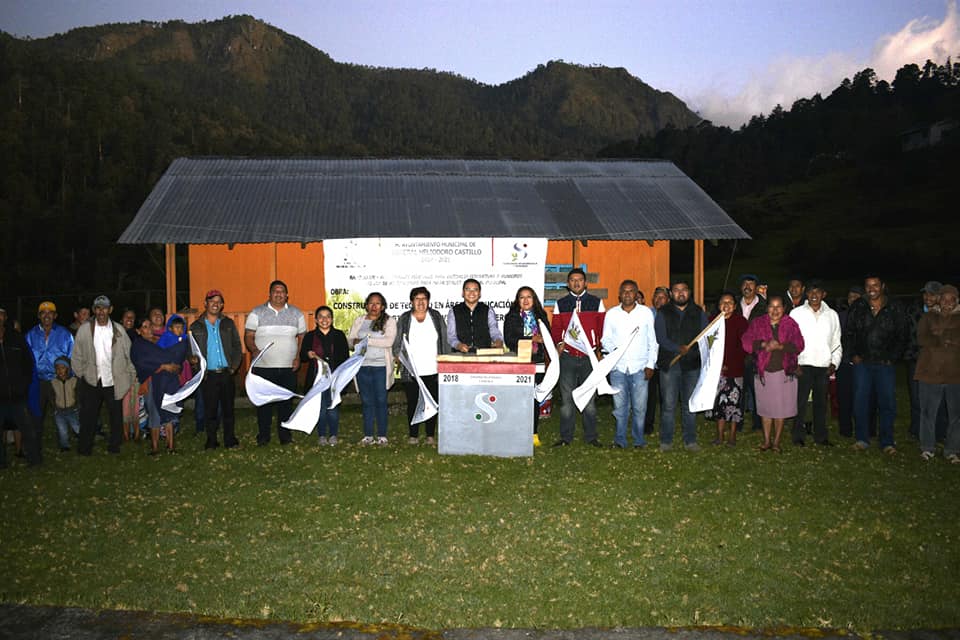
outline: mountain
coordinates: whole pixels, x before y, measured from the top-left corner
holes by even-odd
[[[182,22],[118,24],[81,28],[43,39],[18,39],[0,31],[0,226],[0,249],[9,268],[0,271],[0,289],[10,295],[40,295],[76,291],[161,289],[163,261],[156,247],[120,247],[114,243],[173,158],[181,156],[212,155],[253,156],[394,156],[550,158],[594,157],[596,150],[621,140],[655,135],[666,126],[682,129],[701,121],[677,97],[655,90],[623,70],[550,62],[511,82],[496,86],[433,70],[373,68],[338,62],[306,42],[247,15],[194,24]],[[44,251],[38,255],[35,239],[42,239]]]

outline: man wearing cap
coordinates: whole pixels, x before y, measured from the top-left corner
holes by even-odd
[[[895,379],[895,364],[902,356],[909,340],[909,330],[906,315],[899,304],[888,296],[883,281],[875,275],[869,275],[864,282],[865,295],[851,306],[842,339],[844,353],[850,355],[853,371],[855,441],[854,448],[861,451],[869,448],[869,419],[871,394],[875,392],[879,417],[879,444],[884,453],[891,455],[896,453],[893,426],[896,414]]]
[[[798,381],[797,414],[794,419],[793,430],[793,442],[802,447],[805,443],[805,424],[807,402],[812,390],[813,408],[814,441],[819,445],[830,446],[827,429],[827,390],[829,377],[839,366],[842,356],[840,323],[837,314],[825,301],[827,292],[820,281],[812,280],[807,287],[805,302],[791,311],[790,316],[799,326],[805,346],[798,357]]]
[[[256,358],[262,350],[272,343],[271,347],[253,370],[258,375],[291,391],[296,389],[296,372],[300,365],[299,356],[301,343],[306,330],[304,314],[297,308],[288,304],[288,289],[284,282],[276,280],[270,284],[268,301],[252,310],[246,319],[244,342],[252,358]],[[257,440],[258,446],[265,446],[270,442],[273,411],[275,407],[278,415],[278,439],[283,446],[292,441],[292,432],[280,425],[291,416],[293,409],[292,400],[288,399],[262,405],[257,408],[258,431]]]
[[[204,420],[206,436],[205,450],[219,447],[217,439],[217,422],[218,408],[222,412],[224,444],[226,448],[236,447],[239,443],[235,435],[234,401],[235,393],[234,375],[241,363],[242,349],[237,327],[231,319],[223,315],[224,297],[218,289],[212,289],[206,293],[204,304],[205,313],[191,324],[190,330],[207,362],[207,369],[200,388],[205,410]]]
[[[741,274],[740,279],[740,287],[741,295],[737,307],[741,315],[750,323],[754,318],[767,314],[767,308],[766,299],[758,293],[759,278],[754,274]],[[754,431],[760,430],[761,424],[756,412],[754,384],[755,370],[755,361],[753,355],[747,354],[744,363],[744,377],[743,408],[744,418],[749,412],[752,416],[752,427]],[[743,430],[741,426],[738,430]]]
[[[122,440],[122,398],[136,381],[136,371],[130,359],[131,342],[122,325],[111,320],[112,304],[107,296],[101,294],[93,301],[93,317],[78,329],[71,360],[72,368],[80,379],[78,386],[80,408],[80,429],[78,454],[91,456],[97,417],[103,404],[107,404],[110,422],[110,433],[108,443],[108,452],[119,454]]]
[[[53,390],[51,382],[56,376],[55,367],[56,360],[61,357],[69,359],[73,351],[74,339],[68,330],[55,322],[57,315],[56,305],[50,301],[44,301],[38,307],[38,324],[28,331],[25,337],[35,360],[36,370],[37,397],[39,401],[30,405],[32,436],[29,440],[30,444],[25,447],[25,453],[30,463],[38,463],[42,461],[42,429],[48,405],[53,401]],[[60,442],[61,449],[69,443]]]
[[[907,375],[910,409],[910,433],[913,437],[918,438],[921,421],[921,403],[919,399],[919,383],[915,378],[916,367],[920,349],[918,342],[918,325],[925,314],[938,310],[942,284],[936,281],[928,281],[920,291],[921,298],[909,306],[907,312],[910,331],[910,341],[904,356],[907,366]],[[945,431],[946,423],[944,417],[937,420],[938,436],[942,436]]]

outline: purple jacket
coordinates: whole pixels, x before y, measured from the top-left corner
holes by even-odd
[[[747,330],[742,337],[742,346],[747,353],[753,353],[757,359],[756,371],[762,382],[766,367],[771,357],[770,353],[762,349],[754,352],[754,342],[759,341],[768,341],[773,339],[773,331],[769,316],[763,315],[752,320]],[[788,375],[794,375],[798,367],[798,354],[804,349],[805,345],[798,323],[785,313],[779,322],[778,331],[779,342],[792,344],[797,348],[793,353],[786,350],[782,352],[784,372]]]

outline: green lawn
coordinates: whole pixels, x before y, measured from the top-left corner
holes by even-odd
[[[431,628],[499,626],[553,628],[666,625],[822,626],[860,630],[960,625],[957,590],[960,567],[960,468],[938,460],[924,464],[898,421],[899,456],[834,448],[785,448],[781,455],[755,450],[759,437],[748,433],[735,450],[706,447],[700,453],[599,450],[582,445],[539,449],[531,460],[439,456],[434,449],[407,446],[402,415],[391,415],[391,446],[361,449],[359,408],[344,407],[341,447],[320,449],[313,438],[298,433],[293,446],[256,448],[253,411],[241,411],[242,450],[204,452],[202,437],[182,436],[178,455],[148,458],[145,445],[126,444],[120,457],[107,456],[100,442],[93,458],[54,453],[52,427],[47,427],[47,459],[40,470],[18,464],[0,473],[4,522],[0,530],[0,601],[191,612],[228,617],[258,617],[302,621],[396,622]],[[611,441],[610,402],[604,398],[599,405],[602,439]],[[556,439],[557,413],[542,428],[546,445]],[[700,428],[701,443],[710,442],[712,424]]]

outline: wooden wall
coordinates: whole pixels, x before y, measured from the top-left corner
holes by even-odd
[[[308,328],[312,328],[312,310],[324,302],[323,250],[322,243],[309,243],[304,247],[297,243],[236,244],[232,249],[225,245],[191,245],[188,250],[189,270],[189,299],[192,307],[202,310],[204,293],[211,288],[221,289],[225,298],[225,311],[229,313],[244,313],[267,300],[269,283],[275,279],[284,280],[288,285],[291,303],[303,310],[308,320]],[[670,243],[660,240],[651,246],[645,241],[589,241],[586,247],[572,241],[549,241],[547,257],[547,264],[586,264],[589,271],[599,274],[599,282],[590,288],[607,290],[605,305],[609,308],[616,305],[618,285],[624,278],[637,280],[649,306],[655,286],[669,284]]]

